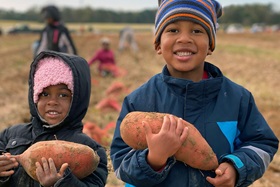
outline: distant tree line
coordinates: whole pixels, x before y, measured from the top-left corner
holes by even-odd
[[[250,4],[252,5],[246,4],[248,5],[232,5],[224,8],[223,11],[224,11],[223,15],[219,21],[221,23],[227,24],[234,23],[239,23],[245,25],[251,25],[255,23],[262,23],[270,25],[279,24],[280,24],[280,10],[276,11],[274,8],[273,4],[269,4],[265,5],[261,4]]]
[[[104,9],[94,9],[89,7],[81,8],[73,8],[65,7],[60,9],[62,16],[64,22],[81,23],[94,22],[101,23],[99,22],[106,23],[154,23],[156,11],[155,9],[149,9],[141,11],[136,12],[122,11],[115,11]],[[254,23],[279,24],[280,20],[280,12],[275,10],[273,4],[266,4],[268,5],[260,4],[248,4],[246,5],[234,5],[228,6],[223,9],[224,13],[222,17],[219,19],[219,23],[223,24],[238,23],[245,25],[250,25]],[[12,10],[0,10],[0,20],[12,20],[31,21],[42,22],[42,19],[40,15],[40,9],[33,7],[35,8],[31,8],[25,12],[16,12]]]

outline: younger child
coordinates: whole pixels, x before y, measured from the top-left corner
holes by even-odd
[[[98,70],[100,75],[104,77],[109,75],[115,77],[118,75],[118,67],[117,69],[114,53],[110,48],[110,42],[109,38],[105,38],[105,37],[101,39],[101,46],[102,46],[88,62],[89,66],[96,62],[98,62]]]
[[[104,187],[105,185],[108,173],[107,166],[107,158],[105,150],[97,143],[82,132],[83,125],[82,121],[87,111],[89,103],[91,88],[89,67],[86,61],[80,57],[57,52],[41,52],[31,64],[29,79],[29,94],[28,98],[32,119],[30,123],[11,126],[0,133],[0,149],[3,153],[0,157],[0,186],[20,187],[41,186],[47,187],[54,186],[64,187],[75,186],[93,186]],[[86,145],[96,151],[100,158],[100,162],[97,169],[92,173],[83,179],[79,179],[71,173],[67,163],[63,164],[61,168],[57,171],[52,169],[55,163],[51,158],[42,158],[43,166],[36,162],[36,172],[39,182],[35,181],[25,172],[23,168],[11,155],[18,155],[22,153],[33,144],[40,141],[55,140],[55,139],[78,143]]]
[[[219,187],[248,186],[263,175],[272,159],[278,148],[278,140],[261,114],[258,110],[252,95],[248,90],[233,82],[223,75],[219,68],[205,60],[207,55],[211,55],[215,48],[216,29],[217,19],[222,13],[220,4],[214,0],[162,0],[158,9],[155,22],[155,48],[158,54],[162,55],[166,63],[161,73],[154,76],[147,82],[127,96],[124,100],[121,112],[118,119],[111,147],[111,157],[116,176],[125,182],[138,187],[203,187],[212,186]],[[210,145],[218,158],[219,166],[215,171],[205,171],[190,167],[184,163],[176,160],[174,156],[187,137],[193,135],[188,133],[188,129],[183,126],[180,118],[194,125]],[[170,113],[164,119],[161,130],[158,134],[153,134],[148,123],[143,122],[146,132],[146,137],[148,148],[144,150],[135,150],[129,147],[123,140],[120,133],[120,125],[125,116],[131,111]],[[181,117],[175,121],[174,116]]]

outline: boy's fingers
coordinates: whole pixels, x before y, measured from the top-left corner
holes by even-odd
[[[2,154],[8,158],[12,157],[11,156],[11,154],[9,153],[4,153]]]
[[[68,167],[69,166],[68,163],[64,163],[61,167],[59,171],[59,173],[62,177],[64,174],[64,173]]]
[[[146,121],[142,121],[142,124],[145,130],[145,131],[146,136],[150,136],[148,135],[152,134],[152,131],[149,125]]]
[[[185,127],[186,127],[183,123],[182,117],[181,119],[180,117],[177,121],[177,125],[176,132],[177,135],[181,136],[183,132]]]
[[[221,176],[224,174],[226,169],[227,169],[227,165],[223,164],[218,165],[220,166],[215,170],[216,175]]]
[[[170,126],[169,126],[171,131],[174,132],[176,132],[177,126],[178,126],[177,121],[174,117],[175,116],[169,115],[170,122]]]
[[[47,160],[45,159],[47,158],[42,157],[41,161],[42,160],[43,169],[45,173],[49,173],[49,165]]]
[[[160,131],[166,131],[164,132],[169,131],[170,127],[170,120],[169,116],[165,115],[164,117],[162,126]]]
[[[41,180],[41,176],[43,173],[44,172],[42,167],[40,163],[38,162],[35,163],[36,167],[36,175],[39,181]]]
[[[0,166],[1,169],[0,172],[2,171],[3,172],[7,172],[8,170],[12,170],[13,168],[18,167],[18,162],[4,162],[6,163],[1,163]]]
[[[57,172],[57,170],[55,166],[55,164],[52,158],[50,158],[48,159],[49,167],[50,171],[53,172]]]
[[[186,140],[188,136],[189,131],[187,130],[189,130],[188,127],[185,127],[183,130],[183,131],[180,137],[180,141],[181,141],[183,145]]]
[[[13,173],[14,175],[14,170],[8,170],[10,171],[6,171],[0,172],[0,177],[7,177],[12,175]]]
[[[206,176],[206,180],[211,184],[214,185],[215,181],[215,178],[207,177]]]

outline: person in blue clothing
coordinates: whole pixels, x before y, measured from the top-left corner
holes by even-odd
[[[80,186],[103,187],[105,186],[108,174],[106,153],[104,148],[92,139],[82,132],[83,125],[82,121],[87,111],[90,99],[91,88],[90,75],[90,71],[86,60],[78,56],[53,51],[45,52],[40,53],[31,64],[29,78],[29,92],[28,99],[32,118],[30,123],[14,125],[3,130],[0,134],[0,148],[1,152],[0,159],[0,187],[30,187],[41,186],[48,187],[52,186],[59,187]],[[100,159],[97,169],[84,178],[80,179],[73,174],[68,166],[68,163],[64,163],[57,171],[55,167],[55,161],[51,158],[42,158],[42,166],[38,161],[36,164],[36,175],[39,181],[34,181],[12,155],[18,155],[22,153],[26,150],[33,144],[37,142],[57,139],[87,145],[97,153]]]
[[[129,186],[146,187],[208,187],[212,186],[219,187],[248,186],[263,175],[277,150],[279,141],[258,109],[250,91],[225,77],[219,68],[205,60],[207,56],[212,54],[216,45],[216,30],[217,20],[222,14],[222,7],[216,0],[164,0],[160,2],[155,21],[155,47],[157,54],[161,55],[166,63],[161,73],[155,75],[149,80],[124,98],[122,109],[119,115],[111,146],[110,155],[116,176]],[[195,126],[213,149],[220,165],[213,171],[206,171],[193,168],[175,159],[173,155],[188,136],[188,129],[181,126],[181,119],[175,120],[173,116],[179,117]],[[120,133],[120,125],[125,116],[134,111],[169,113],[164,120],[159,134],[152,134],[149,124],[143,121],[145,129],[148,148],[144,150],[135,150],[128,146],[123,140]]]

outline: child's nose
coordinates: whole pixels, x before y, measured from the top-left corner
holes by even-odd
[[[56,105],[58,102],[58,97],[53,96],[49,98],[48,103],[50,105]]]
[[[186,32],[182,32],[178,37],[177,41],[179,42],[186,43],[191,43],[193,41],[190,33]]]

